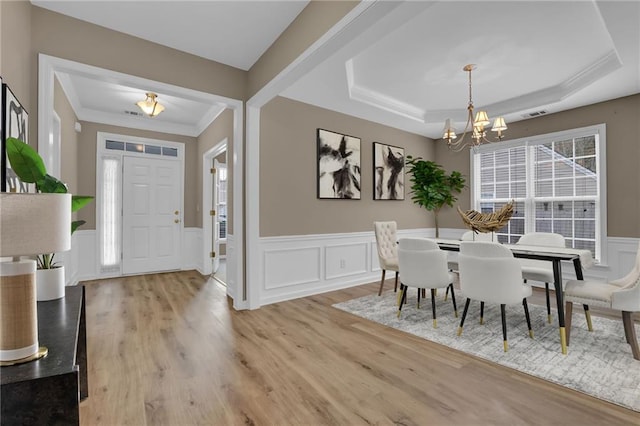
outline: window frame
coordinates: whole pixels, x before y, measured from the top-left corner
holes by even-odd
[[[531,156],[535,146],[547,143],[590,136],[596,136],[596,153],[597,193],[596,197],[595,262],[601,265],[607,265],[607,215],[606,170],[606,123],[521,138],[473,147],[470,151],[469,157],[470,161],[470,201],[473,209],[480,210],[481,201],[480,196],[481,192],[480,177],[480,154],[516,147],[525,146],[527,151],[526,170],[525,222],[525,232],[533,232],[535,228],[535,220],[531,219],[535,217],[535,201],[550,197],[535,197],[535,182],[533,178],[534,174],[535,162]],[[576,198],[575,194],[569,198]]]

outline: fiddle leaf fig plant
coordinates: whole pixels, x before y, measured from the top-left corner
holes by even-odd
[[[59,193],[63,194],[68,192],[68,186],[58,179],[48,174],[42,158],[34,148],[19,139],[10,137],[6,142],[6,151],[11,167],[20,180],[26,183],[31,183],[35,184],[37,192],[44,193]],[[72,195],[72,212],[76,212],[93,200],[93,196]],[[38,269],[50,269],[56,267],[53,261],[54,253],[38,255],[37,257]],[[87,221],[82,220],[72,221],[71,228],[71,234]]]
[[[439,238],[438,214],[442,207],[446,205],[453,207],[453,203],[457,200],[456,193],[460,193],[465,186],[465,179],[461,173],[457,171],[453,171],[448,175],[442,166],[432,161],[428,161],[418,157],[407,156],[408,173],[410,174],[412,197],[413,202],[430,211],[434,211],[434,216],[436,232],[436,238]]]

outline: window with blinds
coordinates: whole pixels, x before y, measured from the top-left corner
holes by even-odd
[[[516,243],[523,234],[529,232],[552,232],[564,235],[567,247],[590,249],[596,259],[602,260],[602,245],[606,235],[606,209],[604,193],[604,145],[605,125],[591,127],[479,147],[472,153],[473,175],[473,194],[475,209],[484,212],[496,211],[511,200],[515,201],[514,214],[508,225],[498,231],[498,241],[505,243]]]

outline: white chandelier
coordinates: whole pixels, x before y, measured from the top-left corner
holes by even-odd
[[[471,72],[476,68],[475,64],[468,64],[462,69],[468,73],[469,85],[469,102],[467,107],[468,113],[467,122],[462,136],[458,141],[455,130],[451,123],[451,119],[448,118],[445,123],[443,137],[447,142],[448,148],[458,153],[467,146],[474,147],[484,143],[491,143],[486,137],[486,127],[491,124],[486,111],[478,111],[474,117],[474,108],[472,98],[472,89]],[[494,121],[491,131],[497,132],[496,139],[502,140],[504,136],[503,133],[507,128],[506,124],[503,117],[497,117]],[[466,135],[471,130],[471,136],[470,140],[465,140]]]

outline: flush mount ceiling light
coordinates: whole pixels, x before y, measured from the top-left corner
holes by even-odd
[[[164,106],[159,103],[156,99],[157,98],[157,94],[150,92],[146,92],[146,99],[142,101],[136,103],[144,113],[150,117],[154,117],[161,113],[165,108]]]
[[[469,88],[469,100],[467,108],[468,112],[467,121],[462,137],[456,141],[457,137],[455,130],[451,123],[451,119],[447,119],[445,123],[443,139],[447,141],[449,149],[458,152],[467,146],[474,147],[484,143],[491,143],[486,137],[486,127],[491,123],[485,110],[478,111],[474,117],[474,108],[472,98],[472,89],[471,72],[476,68],[475,64],[468,64],[462,70],[468,72]],[[494,121],[492,131],[497,132],[496,139],[502,140],[504,136],[503,133],[507,128],[505,121],[503,117],[497,117]],[[471,131],[472,132],[470,140],[465,140],[466,134]]]

